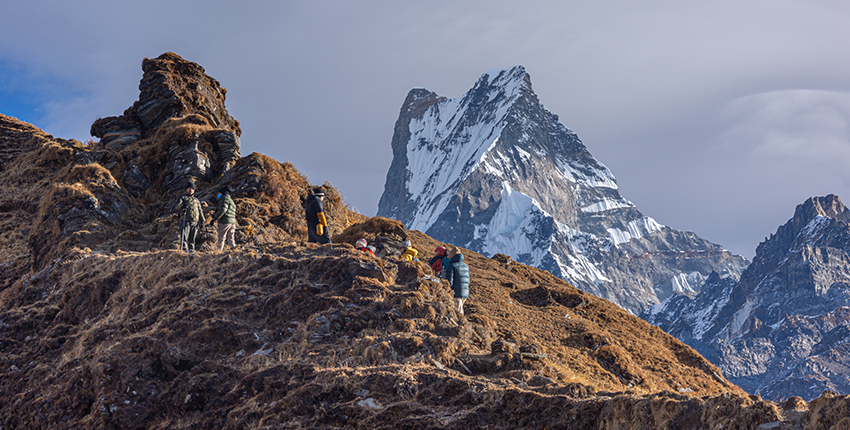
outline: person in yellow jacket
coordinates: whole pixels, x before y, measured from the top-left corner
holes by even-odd
[[[418,256],[418,251],[411,246],[411,241],[407,240],[402,243],[405,248],[404,252],[399,257],[407,261],[418,261],[417,254]]]
[[[323,202],[325,195],[321,188],[316,188],[311,196],[308,198],[305,210],[306,214],[306,219],[308,227],[308,242],[324,244],[331,243],[327,220],[324,213],[323,206]]]

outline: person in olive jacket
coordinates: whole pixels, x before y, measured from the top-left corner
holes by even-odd
[[[216,246],[219,251],[223,251],[226,242],[232,248],[236,247],[235,241],[236,219],[236,206],[230,195],[232,189],[228,186],[223,186],[219,191],[218,197],[219,199],[217,209],[211,222],[212,223],[218,222],[217,234],[218,238]]]
[[[316,188],[311,196],[308,197],[305,210],[306,214],[306,219],[308,227],[308,242],[315,243],[326,244],[331,243],[327,220],[324,213],[323,206],[323,202],[325,195],[321,188]]]
[[[190,181],[187,185],[186,194],[180,197],[174,209],[179,213],[181,218],[180,227],[180,242],[181,250],[188,252],[194,252],[196,239],[199,228],[205,224],[205,219],[200,201],[194,196],[195,190],[195,183]]]
[[[469,297],[470,274],[468,265],[463,261],[464,257],[457,247],[452,246],[449,255],[449,261],[445,269],[445,277],[447,278],[454,293],[454,297],[457,302],[457,311],[462,317],[464,314],[463,307],[464,301]]]

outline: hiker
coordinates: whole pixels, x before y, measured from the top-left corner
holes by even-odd
[[[403,253],[401,254],[400,258],[407,261],[418,261],[417,254],[418,256],[418,251],[411,246],[411,242],[409,240],[405,240],[402,245],[405,249]]]
[[[449,281],[450,286],[454,292],[454,297],[457,301],[457,311],[462,316],[464,315],[463,306],[465,300],[469,295],[470,274],[468,265],[463,261],[464,257],[457,247],[452,246],[448,256],[449,261],[445,270],[446,277]]]
[[[441,274],[444,264],[448,262],[446,255],[446,247],[441,245],[435,249],[435,254],[428,262],[431,267],[437,275]]]
[[[194,196],[195,190],[195,183],[191,181],[187,184],[186,195],[181,196],[175,207],[176,211],[180,213],[181,218],[180,229],[180,242],[181,250],[192,253],[195,252],[195,242],[199,230],[199,226],[203,226],[206,222],[200,201]]]
[[[373,257],[375,257],[375,255],[372,247],[369,247],[367,242],[365,239],[361,238],[356,242],[355,247],[360,251],[365,252]]]
[[[323,202],[325,195],[321,188],[316,188],[311,196],[308,197],[305,210],[306,214],[306,219],[308,227],[308,243],[314,243],[327,244],[331,243],[327,221],[323,209]]]
[[[213,224],[218,222],[217,234],[218,238],[216,246],[219,251],[223,251],[226,242],[232,248],[236,247],[235,241],[236,219],[236,206],[230,195],[233,190],[226,185],[220,188],[218,195],[218,204],[217,209],[210,223]]]

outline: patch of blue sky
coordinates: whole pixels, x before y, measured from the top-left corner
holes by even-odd
[[[52,103],[60,103],[80,96],[81,92],[74,90],[74,85],[57,75],[34,69],[26,64],[10,60],[0,58],[0,113],[39,126],[46,121],[47,110],[45,106]]]

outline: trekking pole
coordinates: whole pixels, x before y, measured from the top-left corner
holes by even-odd
[[[178,229],[178,239],[180,251],[184,251],[184,244],[182,228],[181,229],[179,224]]]
[[[185,207],[182,211],[182,220],[179,224],[178,229],[178,236],[180,243],[180,251],[188,251],[188,249],[184,249],[184,245],[185,239],[184,241],[185,226],[185,222],[187,213],[187,209]],[[189,245],[187,243],[186,247]]]

